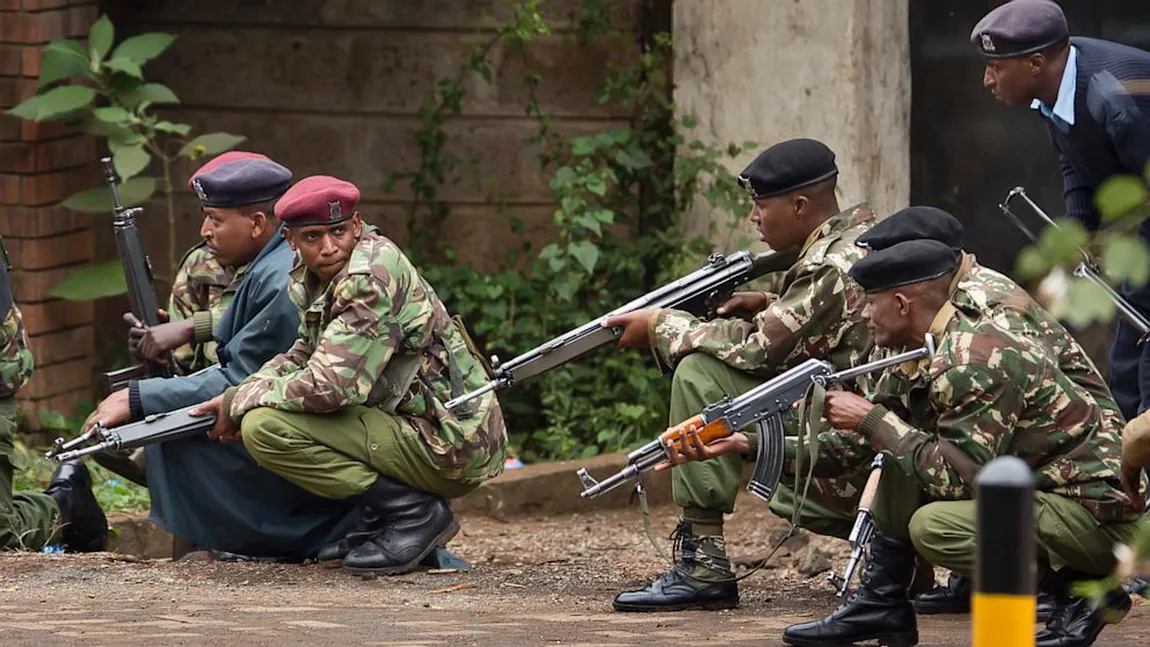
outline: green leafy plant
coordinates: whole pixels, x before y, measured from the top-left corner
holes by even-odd
[[[177,37],[166,33],[146,33],[128,37],[114,47],[114,25],[104,15],[90,27],[86,44],[70,39],[55,39],[44,48],[36,94],[6,112],[33,122],[60,121],[104,139],[120,181],[119,192],[123,205],[132,206],[146,203],[159,190],[165,202],[168,220],[168,252],[171,275],[177,262],[174,190],[172,181],[173,165],[181,158],[193,160],[229,150],[246,138],[222,132],[192,136],[192,126],[164,119],[157,113],[161,106],[172,106],[181,103],[175,93],[163,84],[146,81],[142,67],[163,53]],[[85,300],[125,293],[126,287],[118,262],[89,265],[74,271],[53,288],[53,296],[73,300]],[[113,209],[112,198],[107,187],[102,186],[72,195],[60,204],[74,211],[107,213]],[[142,175],[159,163],[159,176]]]
[[[631,124],[564,141],[551,130],[552,116],[541,108],[534,93],[541,79],[523,54],[537,37],[553,32],[534,0],[515,3],[511,20],[473,50],[460,72],[439,80],[420,113],[423,121],[417,136],[422,159],[414,170],[393,172],[393,184],[408,182],[414,196],[406,209],[411,236],[410,255],[453,312],[462,316],[486,351],[507,359],[580,325],[702,264],[713,248],[702,235],[686,241],[680,231],[681,218],[702,197],[716,212],[730,214],[729,228],[749,209],[749,202],[723,164],[754,143],[717,148],[686,138],[695,123],[690,117],[675,120],[668,77],[671,46],[669,33],[651,33],[638,56],[609,69],[596,100],[630,108]],[[537,147],[540,171],[547,173],[555,210],[551,217],[552,241],[537,249],[529,241],[526,228],[509,207],[503,210],[521,240],[507,255],[505,270],[485,273],[460,260],[455,250],[431,246],[419,232],[434,232],[450,212],[450,205],[438,197],[444,183],[475,180],[482,161],[447,154],[445,123],[460,112],[465,93],[463,81],[476,76],[489,83],[493,77],[489,55],[498,47],[523,60],[523,83],[530,91],[525,113],[537,119],[538,130],[523,143]],[[666,424],[669,384],[647,353],[606,350],[500,393],[514,448],[528,461],[585,456],[635,446]],[[597,38],[634,38],[611,27],[610,17],[620,3],[584,0],[573,22],[579,28],[572,45],[581,48]]]

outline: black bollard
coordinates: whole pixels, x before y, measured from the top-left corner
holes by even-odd
[[[1036,574],[1034,526],[1034,477],[1028,465],[1016,456],[1002,456],[988,463],[976,477],[977,534],[976,541],[977,551],[972,609],[972,647],[1033,647],[1035,643],[1034,620],[1036,613]]]

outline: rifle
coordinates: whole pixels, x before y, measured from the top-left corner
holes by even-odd
[[[1138,342],[1139,346],[1150,337],[1150,321],[1129,302],[1109,285],[1100,275],[1088,251],[1078,248],[1082,259],[1073,272],[1075,276],[1089,280],[1101,288],[1114,303],[1118,313],[1130,326],[1137,330],[1140,336]],[[1037,244],[1038,240],[1034,233],[1009,209],[1010,200],[1016,196],[1020,196],[1034,212],[1048,224],[1057,228],[1058,224],[1028,196],[1023,187],[1019,186],[1011,190],[999,208],[1032,243]]]
[[[631,480],[640,481],[642,474],[669,458],[668,448],[675,443],[683,442],[689,432],[696,432],[704,444],[732,435],[736,431],[757,423],[761,431],[754,472],[746,489],[768,503],[772,498],[782,474],[784,458],[784,441],[783,416],[791,413],[793,403],[805,399],[809,389],[815,382],[824,387],[908,361],[929,357],[935,353],[935,340],[933,335],[927,333],[923,347],[836,372],[828,362],[812,358],[772,379],[734,398],[727,396],[703,409],[701,413],[666,430],[657,439],[628,454],[626,468],[598,482],[582,468],[576,472],[583,486],[582,498],[594,498]]]
[[[100,161],[103,168],[105,179],[111,189],[114,207],[113,227],[118,253],[122,262],[131,310],[136,319],[147,327],[159,325],[158,305],[152,268],[149,258],[144,252],[135,218],[143,211],[141,207],[125,208],[121,203],[116,186],[117,179],[111,157],[103,157]],[[108,393],[127,387],[129,381],[146,377],[170,377],[170,372],[167,367],[150,363],[136,365],[104,373],[104,385]]]
[[[486,393],[503,389],[576,360],[617,339],[623,333],[620,327],[604,328],[601,323],[610,317],[646,308],[674,308],[702,317],[710,314],[729,297],[735,289],[768,273],[789,269],[798,260],[798,248],[779,252],[767,252],[753,256],[745,250],[728,255],[717,253],[710,255],[706,266],[640,297],[598,318],[559,336],[504,363],[496,356],[491,356],[494,378],[484,386],[448,401],[445,406],[449,411]]]
[[[843,597],[849,588],[852,579],[865,550],[873,537],[874,529],[874,520],[870,509],[880,481],[885,458],[884,454],[878,453],[872,462],[870,473],[859,501],[857,515],[849,537],[851,552],[843,576],[838,575],[832,571],[827,578],[836,588],[838,597]]]
[[[216,415],[192,416],[187,413],[198,404],[169,412],[149,415],[140,421],[110,428],[98,423],[81,436],[66,442],[61,438],[55,439],[52,448],[45,454],[45,458],[61,462],[91,454],[131,449],[191,436],[212,429],[216,419]]]

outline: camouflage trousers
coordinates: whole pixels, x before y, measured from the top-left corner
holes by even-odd
[[[745,463],[741,456],[729,455],[715,459],[678,466],[672,470],[673,493],[676,504],[684,509],[684,519],[694,523],[722,523],[722,514],[734,512],[736,495],[742,483]],[[736,396],[762,383],[763,379],[738,371],[705,354],[695,352],[680,361],[673,376],[670,407],[670,424],[676,424],[700,412],[705,406],[721,399],[724,395]],[[847,538],[853,525],[858,500],[869,470],[860,469],[844,478],[817,478],[812,480],[798,522],[799,526],[816,533],[843,538]],[[794,474],[785,474],[769,506],[774,515],[791,519],[798,498],[794,490]],[[799,426],[792,420],[786,425],[786,434],[794,436]]]
[[[14,461],[13,435],[16,428],[16,410],[14,398],[0,399],[0,550],[39,550],[50,541],[58,524],[59,508],[50,495],[36,492],[13,493]]]
[[[977,533],[976,522],[976,502],[972,500],[929,502],[915,480],[889,461],[884,470],[874,506],[876,525],[882,532],[911,540],[919,554],[930,563],[972,578],[975,566]],[[1136,533],[1136,522],[1101,523],[1074,499],[1039,490],[1035,495],[1034,529],[1037,560],[1056,570],[1066,567],[1088,574],[1102,576],[1112,572],[1116,561],[1112,551],[1115,542],[1129,542]]]
[[[255,408],[243,417],[241,428],[244,445],[260,466],[317,495],[333,499],[345,499],[364,493],[383,473],[412,487],[451,499],[465,495],[477,487],[443,478],[437,466],[430,463],[421,450],[422,439],[416,430],[396,417],[374,408],[354,406],[331,413],[320,414],[285,412],[267,408]]]

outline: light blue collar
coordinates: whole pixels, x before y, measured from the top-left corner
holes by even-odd
[[[1056,117],[1065,125],[1070,126],[1075,124],[1074,99],[1076,91],[1077,75],[1077,48],[1072,45],[1061,80],[1056,101],[1052,110],[1040,99],[1034,99],[1030,107],[1040,111],[1043,116],[1049,119]]]

